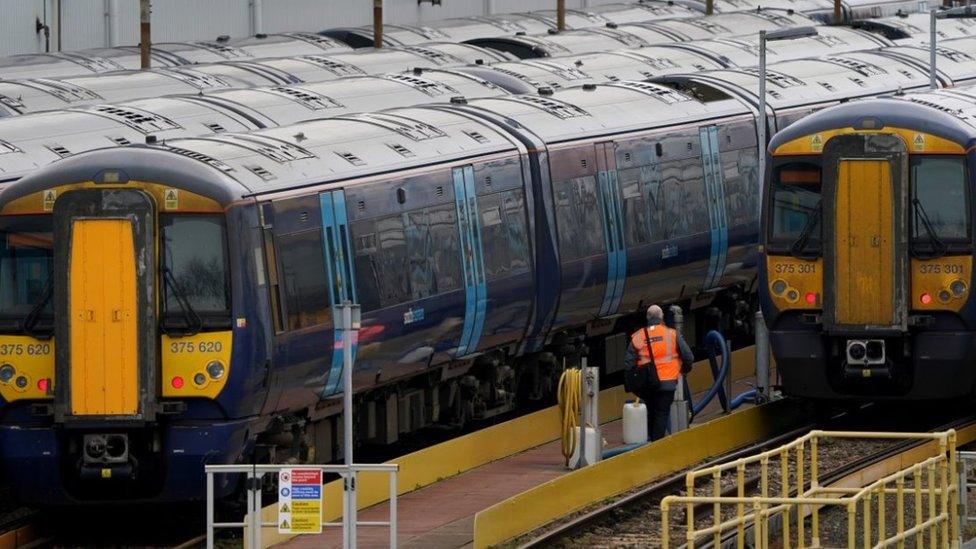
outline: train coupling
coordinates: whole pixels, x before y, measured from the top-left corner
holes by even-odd
[[[844,367],[844,377],[849,379],[856,378],[892,378],[891,364],[888,360],[885,341],[880,339],[852,339],[847,341],[846,348],[846,359]]]

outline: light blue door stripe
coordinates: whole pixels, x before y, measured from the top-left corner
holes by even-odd
[[[624,220],[622,204],[616,169],[608,172],[608,177],[615,221],[614,225],[615,229],[616,247],[615,257],[616,261],[616,280],[615,293],[608,314],[614,314],[618,311],[623,294],[626,280],[627,258],[626,245],[624,239]]]
[[[475,321],[476,292],[474,280],[474,274],[471,270],[473,250],[470,235],[470,226],[467,213],[468,209],[463,168],[454,168],[453,173],[454,193],[462,270],[465,289],[465,309],[463,325],[456,355],[461,356],[468,354],[468,350]]]
[[[711,230],[710,235],[710,248],[709,265],[704,284],[706,290],[715,287],[720,281],[724,272],[727,258],[728,238],[728,228],[725,204],[724,177],[722,173],[720,152],[717,127],[700,128],[701,154]]]
[[[608,316],[616,313],[621,302],[626,278],[626,271],[627,259],[623,228],[624,219],[622,211],[620,192],[616,170],[612,169],[598,172],[598,186],[600,205],[604,223],[604,233],[607,258],[607,275],[605,291],[599,314],[601,316]],[[598,145],[597,154],[615,154],[612,150],[607,150]]]
[[[599,170],[597,181],[600,207],[603,218],[604,235],[607,263],[607,275],[604,296],[598,316],[608,316],[615,288],[617,263],[615,257],[615,248],[613,234],[612,208],[608,190],[608,172]],[[603,151],[598,149],[597,154],[602,154]]]
[[[468,352],[476,352],[484,329],[487,304],[487,297],[486,276],[484,264],[482,235],[480,227],[480,217],[477,199],[473,167],[464,167],[464,177],[466,197],[468,204],[467,212],[470,225],[472,246],[474,252],[472,256],[474,277],[476,292],[475,320],[468,347]]]
[[[724,275],[727,262],[728,246],[728,222],[724,178],[718,136],[718,130],[717,126],[711,126],[709,130],[714,178],[713,179],[718,194],[718,216],[720,220],[720,256],[717,264],[716,275],[713,285],[718,285]]]
[[[325,265],[329,283],[329,296],[332,312],[334,333],[332,360],[324,393],[326,397],[342,392],[343,348],[342,336],[337,325],[341,319],[341,304],[345,301],[357,302],[357,297],[354,268],[352,263],[351,244],[344,192],[340,190],[322,193],[320,197]],[[358,342],[358,334],[354,332],[351,337],[353,361],[355,361]]]

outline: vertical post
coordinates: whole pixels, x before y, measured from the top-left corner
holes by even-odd
[[[141,64],[141,69],[145,70],[151,68],[151,4],[150,0],[140,0],[140,42]]]
[[[353,332],[358,328],[359,320],[359,306],[345,300],[342,305],[342,321],[341,325],[343,353],[343,415],[344,463],[347,468],[347,476],[345,480],[345,493],[347,501],[347,512],[344,516],[345,528],[349,529],[345,537],[348,544],[346,548],[355,548],[357,544],[357,476],[353,466],[353,432],[354,427],[353,416],[353,362],[352,358]]]
[[[714,11],[714,0],[706,0],[705,9],[705,15],[708,16],[713,15]]]
[[[208,471],[206,474],[206,509],[207,531],[207,540],[206,545],[207,549],[213,549],[214,545],[214,524],[215,520],[214,513],[214,480],[213,473]]]
[[[833,25],[840,25],[843,23],[842,6],[842,0],[834,0],[834,4]]]
[[[263,509],[263,499],[262,489],[264,473],[259,473],[255,470],[254,491],[254,511],[253,530],[254,548],[259,549],[263,549],[262,532],[264,523],[262,511]]]
[[[253,549],[256,547],[255,542],[255,532],[259,523],[257,516],[260,510],[256,508],[254,493],[256,474],[254,466],[246,473],[246,489],[247,509],[246,522],[248,530],[248,545]]]
[[[373,24],[374,44],[374,48],[382,48],[383,42],[383,0],[373,0]]]
[[[936,78],[937,66],[937,23],[936,10],[932,9],[930,13],[930,26],[929,63],[930,89],[934,90],[938,87]]]
[[[255,35],[263,33],[263,0],[251,0],[250,4],[251,14],[251,34]]]
[[[763,315],[761,311],[756,311],[754,319],[755,342],[756,364],[756,382],[757,394],[756,403],[763,403],[769,401],[771,395],[770,388],[770,347],[768,330],[765,324]]]
[[[389,545],[390,549],[396,549],[397,545],[397,471],[393,470],[390,474],[390,491],[389,506],[390,536]]]
[[[757,130],[758,140],[758,145],[757,149],[758,157],[758,182],[759,188],[762,189],[762,182],[765,176],[767,129],[766,98],[766,31],[762,29],[759,33],[759,81],[758,85],[759,103],[759,122]],[[762,201],[762,197],[760,192],[759,208],[761,215]]]
[[[566,11],[565,0],[557,0],[557,29],[560,33],[565,30],[565,17]]]
[[[673,434],[688,428],[689,405],[685,398],[685,390],[684,386],[685,380],[684,375],[679,372],[679,376],[674,394],[674,397],[669,414],[669,425],[670,433]],[[669,309],[671,316],[673,328],[679,336],[683,336],[684,321],[683,320],[683,311],[679,305],[672,305]],[[647,413],[652,413],[649,409]]]
[[[119,9],[118,0],[105,0],[106,37],[106,47],[113,47],[119,45]]]

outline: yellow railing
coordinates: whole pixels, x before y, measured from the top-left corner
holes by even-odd
[[[751,527],[752,546],[761,549],[770,546],[770,541],[785,549],[821,546],[821,513],[839,508],[846,512],[847,547],[873,547],[904,546],[907,539],[914,538],[916,547],[923,548],[926,536],[930,547],[956,547],[959,537],[958,516],[953,512],[958,492],[956,468],[956,432],[951,430],[937,433],[897,433],[813,431],[791,443],[748,457],[687,473],[685,496],[669,496],[662,501],[662,545],[670,547],[670,522],[675,507],[684,506],[684,541],[690,549],[697,543],[710,543],[717,548],[734,536],[737,548],[745,548]],[[821,452],[831,439],[874,439],[931,441],[932,449],[928,457],[863,486],[821,486],[820,466],[823,459]],[[696,507],[711,506],[711,520],[696,520]],[[894,509],[890,511],[887,498],[894,495]],[[757,485],[747,496],[747,483]],[[807,545],[807,517],[809,521],[810,539]],[[696,489],[705,491],[708,495],[696,496]],[[858,529],[858,510],[861,524]]]

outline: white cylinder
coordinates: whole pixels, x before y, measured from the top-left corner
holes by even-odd
[[[642,444],[647,442],[649,437],[647,419],[647,409],[644,403],[640,402],[630,402],[624,403],[622,418],[623,416],[623,444]]]
[[[588,426],[585,430],[585,450],[587,465],[592,465],[598,462],[602,456],[602,444],[597,429]],[[580,441],[578,436],[576,442],[574,449],[573,454],[570,460],[570,468],[576,468],[576,465],[579,460],[579,453]]]

